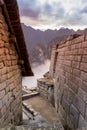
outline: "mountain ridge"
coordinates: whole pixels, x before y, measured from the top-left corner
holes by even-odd
[[[75,34],[83,34],[83,30],[79,30],[75,31],[73,29],[63,28],[63,27],[58,30],[56,29],[54,30],[48,29],[44,31],[37,29],[35,29],[29,26],[27,26],[23,23],[21,23],[21,24],[23,31],[24,35],[27,48],[28,52],[30,56],[30,60],[31,64],[35,62],[41,63],[43,62],[42,59],[44,60],[49,57],[49,56],[48,52],[49,53],[48,49],[49,51],[49,46],[53,44],[51,44],[52,40],[53,40],[57,39],[57,43],[58,43],[65,39],[68,35]]]

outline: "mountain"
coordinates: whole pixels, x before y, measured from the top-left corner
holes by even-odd
[[[30,62],[32,63],[36,62],[40,63],[41,62],[47,58],[49,57],[48,50],[50,49],[48,49],[51,43],[51,41],[56,39],[57,42],[59,42],[63,40],[69,35],[77,33],[75,34],[82,34],[83,32],[83,30],[79,30],[75,31],[72,29],[64,28],[60,28],[58,31],[57,29],[55,30],[47,29],[49,30],[42,31],[38,29],[37,30],[29,26],[27,26],[23,23],[20,25],[22,26],[24,35],[27,48],[30,55]]]

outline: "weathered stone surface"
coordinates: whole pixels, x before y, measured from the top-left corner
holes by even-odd
[[[71,105],[70,110],[70,114],[69,112],[71,123],[72,121],[72,125],[73,125],[75,129],[78,128],[78,123],[79,113],[75,106],[73,105]]]
[[[83,71],[87,72],[87,63],[81,63],[80,65],[80,69]]]
[[[87,102],[87,94],[83,89],[79,88],[78,92],[79,98],[80,96],[82,100],[83,99],[86,104]]]
[[[79,64],[81,63],[74,61],[72,63],[72,67],[78,69],[79,68]]]
[[[83,62],[87,63],[87,55],[83,55],[82,59],[82,63]]]
[[[85,111],[85,118],[87,122],[87,104],[86,106],[86,111],[85,109],[86,113]]]
[[[87,73],[82,71],[81,74],[81,78],[82,80],[87,82]]]
[[[0,83],[0,91],[6,88],[6,82],[2,82],[4,83]]]
[[[45,78],[41,78],[40,80],[39,78],[37,82],[38,90],[42,96],[44,96],[45,98],[49,98],[48,99],[54,106],[54,91],[53,80],[51,79]]]
[[[87,82],[84,81],[82,86],[80,87],[85,91],[86,91],[87,94]]]
[[[83,116],[84,118],[85,115],[86,103],[77,95],[76,94],[73,100],[73,103],[74,105],[79,111]]]
[[[79,117],[79,121],[78,126],[79,128],[87,126],[87,122],[86,121],[81,114]]]
[[[11,35],[12,35],[10,31],[9,30],[8,26],[5,19],[4,18],[4,13],[2,14],[1,10],[0,12],[0,125],[7,124],[11,122],[14,123],[19,123],[21,120],[20,115],[22,115],[21,111],[22,109],[21,105],[22,107],[21,100],[22,100],[21,95],[21,88],[22,84],[21,79],[21,73],[20,68],[18,64],[18,55],[15,49],[14,43],[15,42],[11,40]],[[8,128],[9,130],[11,129],[9,128]]]
[[[60,105],[59,105],[60,103],[62,107],[66,113],[66,117],[63,117],[63,119],[70,128],[74,129],[82,125],[82,127],[85,123],[87,119],[86,117],[87,109],[86,105],[87,103],[87,38],[87,34],[74,38],[69,41],[65,40],[62,44],[63,45],[59,45],[57,49],[56,48],[54,54],[52,54],[53,60],[52,58],[51,61],[52,63],[52,60],[57,61],[57,63],[55,67],[55,74],[52,75],[55,80],[56,80],[58,76],[58,81],[54,83],[55,101],[56,106],[57,110],[59,107],[59,112],[61,111],[60,109]],[[53,57],[56,52],[57,51],[58,51],[58,55],[57,56],[55,60],[54,58],[56,57]],[[54,64],[49,65],[52,66],[50,70],[50,72],[51,74]],[[67,85],[67,90],[66,88]],[[66,120],[67,118],[67,122]],[[62,114],[63,116],[63,113]],[[73,114],[70,114],[71,113]],[[79,123],[79,126],[78,125]]]
[[[78,77],[80,77],[81,71],[77,69],[73,69],[73,75],[74,75]]]
[[[84,54],[87,54],[87,48],[84,48]]]
[[[0,91],[0,99],[2,99],[5,95],[5,90],[1,90],[3,91]]]
[[[0,65],[0,69],[4,67],[4,65],[1,61]]]

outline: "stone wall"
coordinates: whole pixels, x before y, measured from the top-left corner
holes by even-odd
[[[22,113],[21,91],[22,87],[21,82],[21,73],[20,68],[18,64],[18,56],[15,47],[15,40],[11,40],[13,39],[13,37],[10,32],[7,24],[6,23],[4,16],[3,16],[1,8],[0,9],[0,125],[3,124],[9,123],[14,123],[18,124],[21,121]]]
[[[52,79],[49,79],[45,77],[46,78],[42,78],[37,80],[37,84],[38,90],[41,95],[42,96],[47,99],[48,99],[48,100],[54,107],[54,84]]]
[[[80,127],[87,125],[87,34],[85,34],[81,36],[70,36],[58,46],[59,47],[55,49],[55,54],[58,53],[57,57],[56,59],[52,58],[52,57],[56,57],[54,55],[54,49],[53,47],[53,51],[51,58],[51,62],[50,73],[53,78],[55,78],[55,86],[54,90],[55,98],[55,105],[57,112],[58,110],[62,121],[64,125],[68,125],[71,129],[81,128]],[[55,72],[53,72],[53,69],[55,65]],[[54,63],[56,64],[53,64]]]

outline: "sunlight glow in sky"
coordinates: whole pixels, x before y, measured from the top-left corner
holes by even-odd
[[[21,22],[28,26],[30,26],[34,28],[44,30],[49,28],[50,29],[59,29],[61,27],[65,27],[72,28],[76,30],[77,29],[83,29],[87,27],[87,0],[17,0],[18,2],[20,12],[20,16]]]

